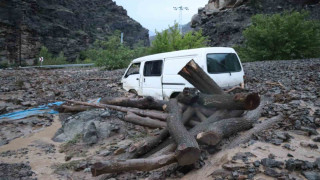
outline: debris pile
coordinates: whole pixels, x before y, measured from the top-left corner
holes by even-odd
[[[174,99],[168,101],[156,100],[150,97],[137,99],[123,98],[105,98],[101,100],[101,104],[94,104],[76,101],[66,100],[71,103],[78,104],[78,106],[73,106],[63,105],[63,111],[74,110],[78,109],[80,111],[89,107],[108,108],[128,113],[122,120],[135,124],[151,128],[162,128],[157,135],[150,137],[131,145],[122,157],[126,159],[95,162],[91,167],[92,176],[97,176],[106,173],[110,173],[123,172],[132,170],[149,171],[177,162],[180,166],[193,165],[201,159],[201,150],[199,143],[213,146],[219,144],[223,138],[227,138],[239,132],[250,129],[259,120],[263,107],[267,102],[267,100],[263,100],[260,105],[260,96],[256,93],[243,93],[229,94],[224,92],[192,59],[179,73],[183,77],[197,89],[191,89],[187,88]],[[246,142],[251,136],[249,135],[270,126],[260,126],[252,132],[230,143],[231,147],[235,144]],[[280,121],[282,116],[278,116],[269,122],[274,123]],[[156,149],[156,151],[147,157],[140,158]]]

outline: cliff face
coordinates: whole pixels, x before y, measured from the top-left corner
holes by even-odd
[[[20,57],[23,64],[32,64],[37,58],[41,45],[45,46],[54,54],[58,54],[61,50],[69,60],[74,60],[80,51],[86,49],[95,39],[99,39],[108,35],[117,30],[124,32],[124,41],[131,45],[140,40],[144,41],[145,45],[149,45],[148,34],[148,30],[144,28],[137,22],[130,18],[122,7],[118,6],[111,0],[16,0],[0,0],[0,63],[7,62],[11,64],[20,64]]]
[[[319,0],[267,0],[269,1],[261,0],[210,0],[208,4],[204,8],[200,8],[198,14],[194,15],[192,19],[192,26],[197,29],[202,27],[204,35],[208,36],[210,40],[210,46],[232,46],[238,44],[242,44],[244,40],[241,32],[251,24],[251,16],[258,14],[271,14],[278,13],[282,12],[286,10],[309,10],[311,19],[320,19],[320,7]]]

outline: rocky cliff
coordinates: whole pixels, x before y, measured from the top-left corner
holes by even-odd
[[[319,0],[267,0],[269,1],[261,0],[209,0],[209,3],[203,8],[199,8],[198,14],[194,15],[192,19],[192,27],[198,28],[202,28],[204,35],[208,36],[210,40],[210,46],[232,46],[236,44],[242,44],[244,40],[241,32],[251,24],[251,16],[257,14],[272,14],[282,12],[286,10],[306,10],[310,11],[310,17],[313,19],[320,19],[320,7]]]
[[[37,58],[41,46],[43,45],[47,47],[51,53],[56,54],[63,51],[68,60],[74,60],[80,51],[86,49],[94,40],[99,39],[111,34],[113,31],[118,30],[124,32],[124,41],[131,45],[140,40],[144,41],[145,45],[149,45],[148,34],[148,30],[144,28],[137,22],[130,18],[127,14],[126,10],[116,4],[111,0],[18,0],[0,0],[0,63],[8,62],[10,64],[20,64],[20,59],[22,64],[32,64]]]

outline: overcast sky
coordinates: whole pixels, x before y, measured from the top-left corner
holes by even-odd
[[[182,10],[182,24],[186,24],[190,21],[192,16],[197,13],[199,7],[203,7],[207,4],[208,0],[114,0],[116,4],[124,7],[127,11],[129,16],[140,23],[144,27],[152,31],[148,34],[153,35],[154,30],[161,31],[168,28],[168,25],[173,25],[175,21],[178,22],[179,20],[179,11],[174,10],[173,7],[177,7],[181,6],[190,8],[187,10]]]

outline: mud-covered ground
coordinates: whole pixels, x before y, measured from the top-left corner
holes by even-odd
[[[320,135],[320,75],[320,59],[284,61],[272,61],[248,63],[243,64],[246,75],[246,91],[256,92],[271,98],[273,103],[265,106],[260,122],[281,113],[285,116],[282,121],[269,130],[256,134],[249,143],[227,151],[220,151],[220,146],[212,147],[201,145],[204,150],[199,162],[192,166],[184,167],[179,167],[175,164],[150,172],[133,172],[103,175],[93,179],[136,179],[141,178],[158,179],[173,178],[200,179],[256,179],[260,178],[301,179],[320,179]],[[91,179],[90,164],[96,160],[105,160],[120,156],[128,150],[131,145],[148,136],[157,134],[159,130],[146,128],[121,121],[125,114],[107,109],[93,109],[75,114],[53,114],[36,115],[16,120],[5,118],[0,119],[0,179]],[[108,96],[116,97],[131,95],[120,89],[119,83],[123,70],[111,71],[104,71],[97,69],[65,69],[47,70],[28,69],[24,70],[0,70],[0,115],[36,107],[41,105],[66,99],[85,101]],[[18,174],[10,169],[20,170]],[[222,143],[228,143],[227,139]]]

